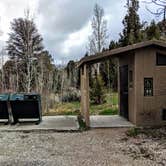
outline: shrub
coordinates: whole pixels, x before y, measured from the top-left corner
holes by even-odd
[[[107,101],[105,101],[104,88],[104,83],[101,76],[99,75],[94,78],[93,79],[92,85],[90,93],[90,97],[92,101],[92,103],[97,104],[102,104]]]
[[[100,112],[99,111],[99,115],[117,115],[118,113],[118,109],[114,109],[108,108],[110,109],[106,109]]]
[[[63,94],[62,98],[62,102],[67,102],[80,101],[80,91],[76,89],[70,88],[72,89],[68,89],[68,91]]]
[[[129,129],[126,133],[127,136],[132,137],[136,137],[140,132],[138,128],[133,128]]]

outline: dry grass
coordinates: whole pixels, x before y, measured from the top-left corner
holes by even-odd
[[[106,94],[106,102],[103,104],[98,105],[92,104],[90,104],[90,114],[93,115],[114,115],[118,114],[118,94],[116,93],[111,94],[113,95]],[[65,115],[78,115],[80,108],[80,102],[65,102],[63,103],[55,103],[55,104],[52,110],[51,108],[48,112],[44,114],[48,116]]]

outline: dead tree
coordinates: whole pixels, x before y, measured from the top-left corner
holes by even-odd
[[[96,4],[94,8],[94,15],[91,22],[92,32],[91,36],[89,36],[89,40],[88,51],[90,55],[94,55],[94,54],[102,52],[103,48],[106,46],[107,38],[108,38],[107,31],[107,22],[104,17],[104,12],[103,8]],[[96,71],[98,75],[99,73],[99,64],[97,64],[95,65],[95,69]]]
[[[161,36],[163,39],[164,41],[166,38],[166,0],[148,0],[150,1],[145,1],[146,5],[147,3],[146,8],[149,12],[157,17],[161,17],[163,18],[161,22],[159,22],[159,26],[161,31]],[[155,10],[154,12],[151,8],[150,10],[150,5],[152,5],[152,4],[157,6],[156,12]]]
[[[158,17],[162,16],[164,21],[166,20],[166,0],[153,0],[149,1],[145,1],[145,2],[147,5],[146,4],[146,9],[151,13]],[[159,7],[155,10],[157,11],[153,11],[153,10],[149,8],[149,4],[150,5],[153,4]]]

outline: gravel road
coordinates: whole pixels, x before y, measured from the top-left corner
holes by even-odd
[[[166,165],[166,141],[165,136],[158,138],[141,134],[134,138],[132,137],[128,137],[125,133],[127,129],[98,129],[79,133],[67,133],[45,132],[32,132],[28,133],[16,132],[0,132],[0,166],[117,166],[134,166],[136,165],[141,166]]]

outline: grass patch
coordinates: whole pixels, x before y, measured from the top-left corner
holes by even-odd
[[[114,115],[118,114],[118,94],[116,93],[112,93],[112,95],[106,94],[106,103],[98,105],[92,104],[90,104],[90,114],[93,115]],[[79,114],[80,106],[80,102],[73,102],[67,103],[69,102],[66,102],[62,103],[56,103],[53,109],[50,109],[49,112],[45,113],[44,115],[50,116],[63,115],[77,115]]]
[[[112,93],[112,95],[108,94],[106,94],[106,101],[105,103],[100,105],[90,104],[90,114],[93,115],[114,115],[118,114],[118,94],[116,93]]]
[[[78,115],[79,112],[78,111],[80,108],[80,102],[73,102],[67,103],[69,102],[65,102],[63,103],[56,103],[53,109],[50,109],[49,112],[45,113],[44,115],[50,116],[63,115]]]
[[[140,134],[140,130],[137,128],[132,128],[130,129],[126,132],[126,133],[127,136],[131,137],[135,137]]]
[[[99,115],[117,115],[118,113],[118,109],[108,109],[104,110],[100,112],[99,111]]]
[[[116,92],[112,93],[110,96],[110,94],[106,94],[106,103],[108,103],[112,105],[118,105],[118,93],[114,93]]]

